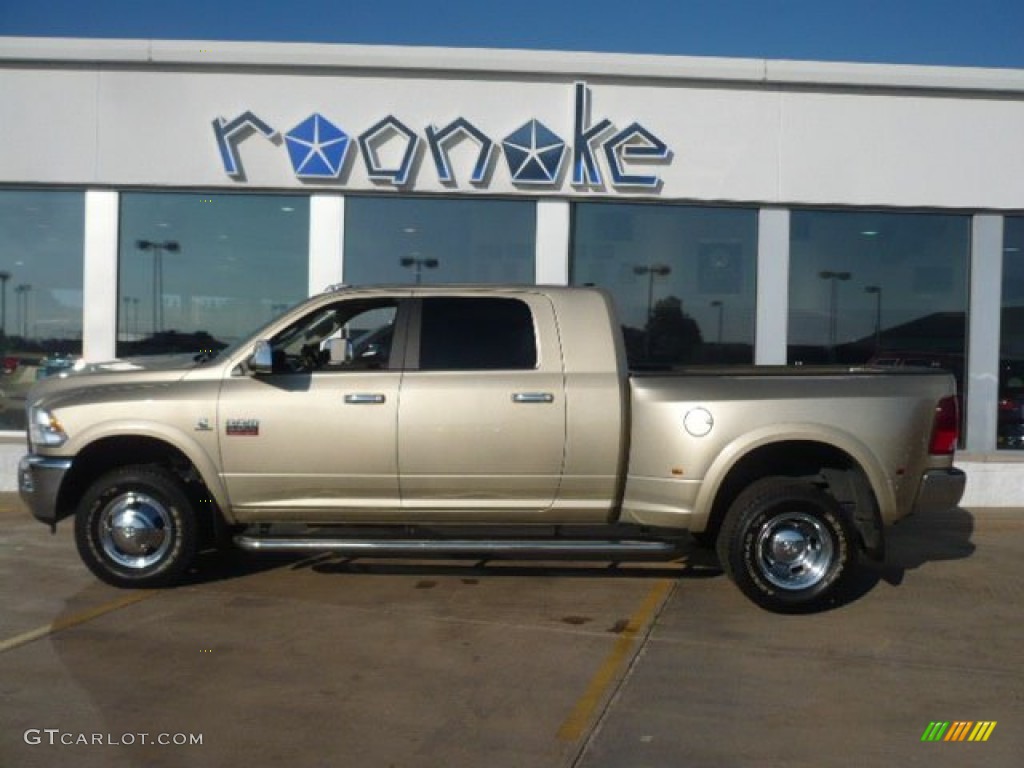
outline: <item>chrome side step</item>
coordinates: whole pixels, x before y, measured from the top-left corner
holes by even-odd
[[[654,540],[522,539],[392,539],[301,537],[262,537],[245,534],[234,537],[235,544],[243,550],[255,552],[330,552],[360,557],[405,556],[447,554],[454,555],[476,554],[525,556],[534,555],[576,557],[584,555],[608,557],[671,555],[679,550],[678,542]]]

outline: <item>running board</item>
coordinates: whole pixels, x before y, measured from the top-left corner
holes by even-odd
[[[329,552],[360,557],[434,555],[438,554],[461,555],[473,554],[526,556],[535,555],[572,557],[585,555],[607,557],[670,555],[679,551],[678,542],[654,540],[522,539],[406,539],[263,537],[248,535],[235,536],[235,544],[243,550],[255,552]]]

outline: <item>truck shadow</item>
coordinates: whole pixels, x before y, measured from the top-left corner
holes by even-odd
[[[723,573],[712,556],[710,563],[698,562],[684,554],[678,558],[669,561],[663,560],[598,561],[592,560],[538,560],[483,558],[452,558],[406,561],[337,557],[329,556],[320,561],[308,564],[298,564],[296,568],[308,568],[323,575],[361,574],[435,577],[456,576],[465,578],[560,577],[605,579],[609,578],[650,579],[700,579],[717,577]]]
[[[958,507],[943,513],[911,516],[886,530],[886,558],[880,563],[862,557],[862,565],[855,577],[851,579],[845,592],[839,595],[831,608],[841,607],[859,599],[871,591],[881,582],[894,586],[902,585],[908,571],[915,570],[929,563],[970,558],[976,549],[972,541],[975,525],[974,517],[968,510]]]
[[[237,550],[204,553],[183,584],[192,586],[238,579],[275,569],[305,570],[325,575],[361,574],[429,577],[496,578],[527,577],[633,578],[702,580],[722,576],[722,570],[714,552],[688,542],[681,545],[672,559],[653,558],[618,561],[581,556],[577,558],[498,558],[479,555],[394,558],[351,557],[327,552],[315,554],[248,553]],[[833,610],[857,601],[872,591],[881,581],[893,586],[902,585],[907,573],[932,562],[965,559],[974,554],[975,546],[971,541],[975,527],[974,517],[966,509],[956,508],[940,514],[912,516],[887,530],[887,548],[885,561],[879,563],[863,557],[857,572],[830,604],[817,610]]]

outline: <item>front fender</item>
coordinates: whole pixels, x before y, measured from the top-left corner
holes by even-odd
[[[62,452],[77,456],[99,440],[121,437],[137,437],[153,439],[169,445],[181,452],[194,466],[225,518],[230,518],[230,506],[228,494],[222,481],[216,457],[220,454],[215,431],[196,432],[201,438],[163,422],[138,419],[129,420],[107,421],[90,425],[79,433],[62,448]]]

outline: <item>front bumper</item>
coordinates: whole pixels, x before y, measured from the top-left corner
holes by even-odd
[[[69,458],[53,458],[30,454],[22,457],[19,463],[18,474],[19,493],[22,499],[29,508],[36,519],[51,526],[56,524],[64,515],[58,516],[57,496],[66,472],[70,469],[73,461]]]
[[[930,470],[923,475],[913,510],[915,514],[923,514],[944,512],[954,508],[958,505],[964,493],[966,484],[966,476],[964,472],[955,468],[950,468],[939,470]]]

